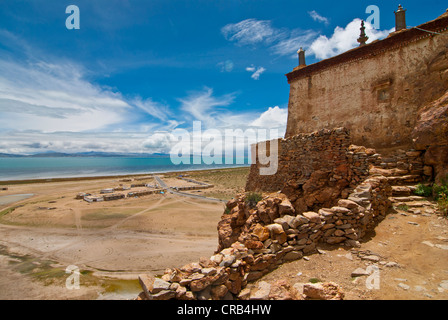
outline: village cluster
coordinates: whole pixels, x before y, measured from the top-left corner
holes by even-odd
[[[98,194],[94,194],[82,192],[77,194],[76,199],[81,199],[89,203],[116,200],[128,198],[138,198],[144,196],[155,194],[164,194],[168,192],[174,192],[191,191],[212,188],[213,185],[206,183],[193,180],[185,177],[185,175],[180,175],[176,178],[191,183],[186,186],[173,186],[173,187],[162,185],[152,176],[148,176],[136,178],[126,178],[119,180],[120,183],[118,187],[101,189]],[[135,182],[128,186],[123,184],[123,182]],[[147,181],[151,179],[153,183],[140,182],[144,180]]]

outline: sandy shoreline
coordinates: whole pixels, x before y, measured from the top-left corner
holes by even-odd
[[[240,166],[234,166],[218,168],[211,168],[207,169],[203,168],[199,169],[177,170],[171,170],[156,172],[141,173],[117,175],[110,175],[88,176],[57,177],[53,177],[30,179],[20,179],[0,180],[0,185],[4,186],[7,185],[22,184],[39,183],[52,182],[75,181],[97,180],[106,179],[123,179],[133,177],[143,177],[151,175],[158,175],[171,174],[175,173],[177,174],[195,172],[204,172],[218,170],[223,170],[239,168],[247,168],[251,165],[242,165]]]

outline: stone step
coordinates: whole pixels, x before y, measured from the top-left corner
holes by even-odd
[[[413,190],[415,190],[415,188],[412,188],[408,186],[392,186],[392,196],[398,197],[405,196],[409,196],[413,195]]]
[[[369,172],[371,175],[376,174],[382,175],[388,177],[393,177],[410,175],[421,176],[424,172],[423,168],[419,169],[415,168],[411,170],[406,169],[394,168],[382,168],[374,166],[369,169]]]
[[[377,167],[373,167],[371,168],[370,168],[369,172],[371,175],[378,174],[386,177],[401,176],[408,174],[408,171],[395,168],[391,168],[387,169]]]
[[[405,203],[410,202],[421,201],[422,203],[426,203],[427,201],[428,200],[424,197],[413,195],[409,196],[395,196],[389,197],[389,200],[393,202],[394,203]]]
[[[421,181],[421,176],[419,175],[404,175],[402,176],[391,176],[387,177],[388,181],[389,181],[390,185],[395,186],[400,186],[413,184],[417,183]]]

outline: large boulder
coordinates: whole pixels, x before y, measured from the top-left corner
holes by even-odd
[[[312,283],[308,283],[303,286],[303,293],[307,299],[322,300],[344,300],[344,292],[340,286],[332,282],[326,282],[324,283],[318,283],[314,284]]]

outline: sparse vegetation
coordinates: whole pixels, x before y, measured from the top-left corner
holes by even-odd
[[[399,205],[397,208],[397,209],[407,212],[409,209],[408,205],[404,204],[403,205]]]
[[[262,200],[262,195],[258,193],[254,192],[250,192],[246,197],[245,201],[247,205],[251,208],[254,208],[257,204],[258,202]]]
[[[439,197],[438,202],[438,206],[441,213],[447,216],[448,214],[448,196],[447,194],[443,194]]]
[[[428,197],[432,197],[438,204],[439,209],[443,215],[448,215],[448,175],[442,179],[440,184],[435,183],[431,185],[427,185],[419,184],[414,192],[416,195]]]
[[[416,189],[413,193],[419,196],[430,197],[432,194],[432,186],[430,185],[425,185],[421,183],[419,184],[418,184]]]
[[[14,211],[17,207],[13,207],[6,209],[0,212],[0,218]]]

